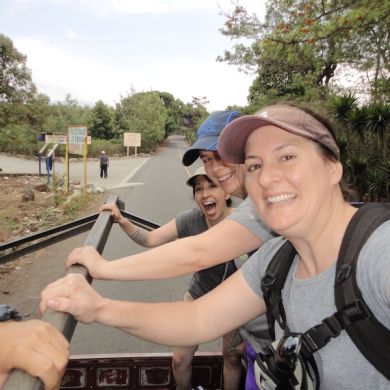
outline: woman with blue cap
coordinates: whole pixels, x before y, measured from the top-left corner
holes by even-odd
[[[182,161],[183,165],[188,166],[194,163],[199,157],[202,161],[207,175],[221,187],[226,193],[243,200],[238,208],[217,225],[199,235],[184,238],[142,253],[109,262],[105,261],[93,247],[76,248],[67,259],[67,266],[77,263],[83,264],[94,278],[101,278],[99,268],[103,267],[108,268],[112,279],[140,280],[173,277],[222,264],[235,258],[247,259],[247,254],[257,249],[273,236],[269,230],[257,216],[251,200],[247,196],[245,185],[245,167],[241,164],[231,163],[221,159],[217,150],[220,134],[225,127],[241,116],[240,112],[233,110],[226,110],[213,112],[198,128],[195,143],[184,153]],[[241,336],[249,341],[258,353],[270,340],[269,328],[264,315],[241,328]],[[134,235],[144,242],[143,230],[139,229]],[[101,211],[115,206],[103,205]],[[251,352],[249,344],[246,349]]]

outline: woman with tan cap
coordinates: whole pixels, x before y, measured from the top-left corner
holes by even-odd
[[[203,167],[196,170],[186,183],[191,188],[197,207],[183,212],[167,223],[157,229],[150,231],[138,227],[122,215],[116,204],[104,204],[99,211],[110,211],[114,223],[118,223],[123,231],[135,242],[145,247],[155,247],[179,239],[199,234],[216,225],[233,212],[231,199],[219,186],[209,179]],[[235,263],[232,259],[231,261],[214,266],[194,273],[190,282],[189,288],[184,297],[186,301],[197,299],[213,289],[237,270]],[[223,336],[224,376],[225,389],[238,389],[241,376],[241,358],[243,351],[243,347],[238,336],[238,330],[234,330]],[[178,390],[185,390],[191,387],[192,358],[198,347],[197,345],[174,348],[172,368]],[[99,279],[115,279],[112,269],[118,269],[117,260],[102,262],[99,268]],[[126,280],[126,268],[122,266],[122,275],[121,280]]]
[[[340,184],[343,170],[339,158],[339,150],[329,126],[313,114],[292,106],[273,105],[265,108],[255,115],[239,118],[227,127],[221,135],[219,153],[226,160],[238,163],[244,161],[247,170],[246,185],[257,211],[267,225],[282,236],[268,241],[234,275],[208,294],[192,302],[163,303],[153,304],[115,301],[100,297],[80,275],[70,275],[48,286],[42,294],[41,311],[47,307],[72,313],[79,321],[90,323],[94,321],[117,327],[129,333],[148,340],[169,345],[189,345],[210,340],[233,329],[266,311],[261,281],[271,260],[287,238],[296,253],[282,290],[282,297],[287,329],[293,339],[291,344],[277,346],[275,361],[277,365],[291,380],[289,369],[295,369],[295,356],[299,351],[299,345],[295,343],[310,328],[318,329],[317,325],[336,312],[334,289],[337,259],[344,235],[357,210],[344,200]],[[312,359],[317,365],[317,389],[389,389],[389,380],[365,358],[345,330],[341,329],[326,345],[312,353]],[[358,258],[356,280],[367,307],[388,333],[390,324],[390,222],[386,221],[376,228],[363,246]],[[277,325],[275,329],[277,338],[284,336]],[[296,388],[290,381],[288,388]],[[282,351],[292,353],[286,357]]]

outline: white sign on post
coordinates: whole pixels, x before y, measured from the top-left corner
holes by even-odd
[[[79,155],[83,155],[83,151],[84,139],[88,136],[87,127],[85,126],[72,126],[68,128],[69,146],[69,153]]]
[[[124,133],[124,146],[131,147],[140,147],[141,145],[141,133]]]
[[[137,147],[140,147],[141,145],[141,133],[124,133],[124,146],[128,147],[127,148],[127,157],[129,157],[129,147],[133,147],[135,148],[135,152],[134,155],[137,156]]]
[[[67,135],[65,134],[51,133],[53,134],[45,134],[45,143],[62,144],[66,144],[67,142]]]

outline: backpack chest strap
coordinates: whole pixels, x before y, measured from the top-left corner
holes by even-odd
[[[302,336],[302,351],[305,356],[309,356],[323,347],[333,338],[337,337],[343,329],[349,328],[347,327],[357,321],[370,319],[372,315],[370,310],[364,301],[357,300],[352,304],[346,306],[332,315],[324,319],[320,324],[313,327],[306,331]]]

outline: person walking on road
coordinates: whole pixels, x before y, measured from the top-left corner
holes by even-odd
[[[99,158],[100,166],[100,177],[103,178],[107,179],[107,172],[109,164],[109,160],[104,150],[103,150]]]

